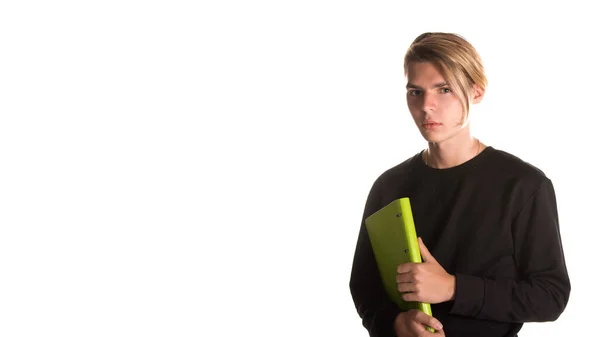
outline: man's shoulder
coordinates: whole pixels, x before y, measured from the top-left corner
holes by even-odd
[[[495,184],[499,184],[509,188],[517,188],[526,194],[530,194],[536,192],[543,184],[552,183],[541,168],[526,160],[512,153],[506,151],[495,149],[487,162],[487,172],[492,174],[486,175],[486,179],[493,180]]]
[[[416,154],[393,166],[388,168],[381,173],[376,179],[375,184],[383,183],[384,184],[394,181],[411,175],[409,174],[417,168],[417,162],[422,152]]]
[[[512,153],[498,149],[493,149],[493,154],[488,162],[492,166],[499,171],[504,173],[510,176],[533,179],[536,180],[543,180],[547,178],[542,169],[528,161]]]

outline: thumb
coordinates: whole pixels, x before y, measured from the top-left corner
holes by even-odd
[[[430,252],[429,251],[423,242],[421,237],[418,238],[419,243],[420,251],[423,261],[424,262],[437,262]]]

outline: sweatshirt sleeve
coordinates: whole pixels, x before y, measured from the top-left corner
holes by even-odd
[[[555,192],[551,181],[546,178],[537,190],[527,201],[514,220],[512,227],[513,234],[515,262],[521,277],[517,279],[492,279],[460,274],[456,274],[456,286],[455,299],[450,313],[484,319],[508,322],[535,322],[554,321],[561,315],[567,304],[571,288],[564,257],[560,233]]]
[[[401,311],[387,296],[383,286],[365,225],[364,219],[369,215],[376,211],[378,203],[374,199],[375,191],[372,189],[367,200],[358,236],[352,268],[350,282],[350,290],[357,311],[362,321],[363,326],[367,329],[370,337],[382,337],[395,336],[394,327],[394,321],[396,317]]]

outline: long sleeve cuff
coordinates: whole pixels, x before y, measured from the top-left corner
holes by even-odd
[[[505,322],[540,322],[556,320],[566,306],[570,289],[570,285],[567,279],[550,277],[518,281],[512,280],[496,280],[473,276],[463,275],[456,275],[456,284],[455,299],[449,314],[460,315]]]
[[[453,314],[476,317],[479,314],[483,307],[485,294],[485,283],[483,279],[479,277],[460,274],[456,274],[455,296],[453,305],[449,313]]]

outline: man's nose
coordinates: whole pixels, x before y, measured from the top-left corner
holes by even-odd
[[[437,107],[437,101],[435,95],[431,93],[424,92],[423,95],[422,107],[423,111],[435,111]]]

